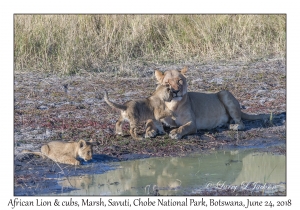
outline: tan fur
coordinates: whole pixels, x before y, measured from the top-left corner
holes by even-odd
[[[151,120],[151,122],[156,128],[160,134],[164,134],[164,130],[159,120],[168,116],[172,116],[172,112],[165,106],[165,101],[172,101],[172,94],[169,88],[162,85],[157,87],[156,91],[149,97],[145,99],[133,100],[127,102],[123,105],[118,104],[111,102],[108,98],[107,92],[105,90],[104,96],[105,102],[113,108],[121,109],[121,114],[116,124],[116,133],[123,136],[122,125],[125,120],[130,122],[130,133],[133,138],[137,140],[143,139],[138,136],[136,130],[137,125],[143,121]],[[145,132],[149,134],[144,136],[146,137],[144,138],[156,136],[156,129],[154,132],[153,130]]]
[[[239,102],[236,99],[229,91],[222,91],[215,93],[187,92],[187,83],[185,75],[187,68],[185,68],[180,71],[174,70],[169,70],[164,73],[158,70],[155,71],[156,78],[159,84],[164,85],[169,85],[173,94],[173,100],[170,102],[165,102],[166,106],[176,114],[176,120],[169,118],[162,119],[166,124],[172,127],[177,127],[170,132],[170,137],[174,139],[181,139],[184,135],[196,133],[198,129],[210,129],[227,124],[232,119],[235,124],[230,125],[229,128],[235,130],[243,130],[245,127],[241,119],[257,120],[255,119],[266,119],[271,115],[249,115],[241,111]],[[151,121],[145,126],[150,134],[156,128]]]
[[[71,142],[53,141],[41,147],[41,152],[35,152],[28,150],[23,150],[22,153],[29,153],[42,156],[43,158],[47,157],[51,159],[56,162],[67,164],[76,165],[80,165],[80,161],[76,160],[78,156],[86,161],[92,159],[92,146],[91,142],[87,142],[83,140],[79,140],[78,142]]]

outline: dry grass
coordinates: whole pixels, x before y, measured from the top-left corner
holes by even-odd
[[[76,73],[81,69],[103,72],[125,72],[135,74],[132,67],[166,63],[195,62],[200,62],[212,60],[250,60],[264,57],[285,56],[286,40],[286,15],[14,15],[14,22],[15,35],[14,40],[14,53],[15,70],[34,70],[66,74]]]

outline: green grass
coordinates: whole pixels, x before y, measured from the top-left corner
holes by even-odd
[[[286,42],[286,15],[14,15],[14,64],[15,70],[35,70],[60,74],[70,74],[75,73],[82,69],[103,72],[115,71],[132,73],[133,66],[141,66],[157,64],[191,62],[201,62],[213,60],[248,60],[266,57],[285,56]]]

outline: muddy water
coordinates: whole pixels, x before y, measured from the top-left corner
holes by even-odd
[[[259,153],[249,150],[242,151],[227,151],[217,152],[210,154],[200,154],[187,157],[177,157],[155,158],[144,159],[114,163],[116,170],[109,171],[103,174],[64,178],[58,182],[63,187],[72,187],[77,189],[62,195],[153,195],[153,192],[157,192],[161,195],[181,195],[195,193],[204,190],[211,190],[215,189],[224,190],[255,190],[262,191],[266,194],[271,194],[279,190],[285,189],[286,177],[286,157],[283,155],[273,155],[269,153]]]

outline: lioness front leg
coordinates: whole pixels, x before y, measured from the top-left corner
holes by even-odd
[[[197,131],[197,130],[196,126],[194,122],[191,121],[183,125],[178,128],[173,129],[170,133],[169,136],[173,139],[177,139],[177,140],[182,138],[185,134],[186,135],[194,133],[198,132]]]

